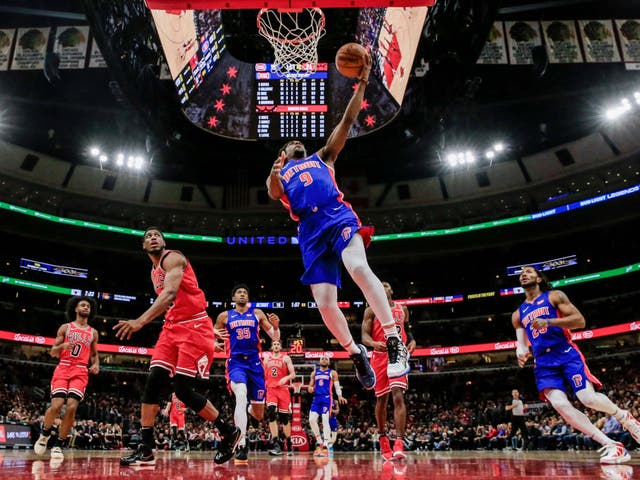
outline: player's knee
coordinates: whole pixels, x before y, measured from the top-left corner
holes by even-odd
[[[160,399],[168,393],[169,379],[170,381],[169,371],[159,367],[152,367],[148,376],[147,379],[142,397],[142,403],[154,405],[158,405],[160,403]]]
[[[279,412],[278,415],[279,420],[282,425],[288,425],[290,421],[290,414],[288,413],[283,412]]]
[[[277,409],[276,405],[268,405],[266,410],[267,418],[268,422],[273,422],[277,421]]]
[[[195,392],[194,387],[195,379],[184,375],[177,374],[174,378],[174,386],[176,395],[183,403],[196,412],[200,412],[207,404],[207,399],[199,393]]]
[[[81,400],[77,394],[70,393],[66,405],[66,412],[76,412],[78,407],[78,405]]]
[[[586,389],[578,392],[577,396],[581,403],[588,408],[596,410],[600,410],[598,407],[600,402],[598,402],[598,395],[596,392],[590,391]]]

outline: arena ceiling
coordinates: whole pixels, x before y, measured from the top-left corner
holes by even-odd
[[[544,74],[536,66],[479,66],[459,58],[473,49],[473,26],[464,26],[473,15],[474,2],[470,0],[447,1],[458,14],[451,16],[448,28],[443,28],[434,54],[425,38],[418,51],[418,60],[427,58],[429,66],[425,76],[412,76],[401,112],[391,125],[366,137],[350,141],[342,157],[342,172],[366,173],[370,182],[394,181],[441,174],[446,150],[461,144],[483,146],[497,140],[509,146],[504,162],[586,135],[602,126],[602,111],[610,101],[638,89],[638,73],[626,69],[623,63],[601,64],[549,65]],[[251,184],[261,183],[281,142],[251,142],[221,139],[192,127],[178,111],[174,92],[164,86],[159,91],[140,74],[135,87],[143,90],[142,98],[132,98],[130,86],[111,69],[62,70],[58,79],[45,77],[42,72],[0,72],[0,138],[51,154],[71,162],[86,163],[94,161],[86,153],[89,146],[96,143],[112,149],[125,145],[141,149],[152,162],[152,176],[161,178],[223,185],[230,178],[246,176]],[[640,18],[637,2],[564,0],[541,2],[511,0],[497,4],[496,19],[520,20]],[[96,15],[93,6],[106,2],[63,0],[53,3],[42,0],[5,0],[0,7],[0,28],[86,23]],[[243,28],[256,12],[225,12],[226,21],[238,27],[227,43],[235,55],[259,62],[264,51]],[[349,15],[330,15],[336,26],[321,45],[321,51],[332,52],[349,39]],[[144,110],[150,102],[161,107],[154,111]]]

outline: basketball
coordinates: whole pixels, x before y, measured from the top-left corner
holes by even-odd
[[[344,76],[348,78],[356,78],[360,76],[365,60],[367,53],[364,47],[356,43],[348,43],[339,48],[336,54],[335,62],[337,70]]]

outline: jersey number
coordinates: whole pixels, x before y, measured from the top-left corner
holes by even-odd
[[[310,173],[308,172],[304,172],[300,174],[299,178],[302,183],[306,187],[313,183],[313,179]]]
[[[271,372],[271,376],[273,377],[277,377],[278,375],[278,368],[276,367],[272,367]]]
[[[73,357],[78,357],[79,354],[82,347],[82,345],[78,343],[76,344],[74,344],[70,354]]]
[[[251,332],[250,328],[240,328],[236,330],[237,337],[235,337],[239,340],[246,339],[250,339],[251,337]]]
[[[539,330],[532,329],[532,336],[533,338],[537,338],[540,334],[545,334],[547,331],[547,327],[546,327]]]

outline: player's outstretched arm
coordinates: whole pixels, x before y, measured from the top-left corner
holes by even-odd
[[[326,144],[318,153],[319,157],[326,163],[332,166],[335,162],[339,153],[341,152],[345,145],[349,132],[361,109],[365,89],[368,82],[372,62],[370,54],[365,55],[365,61],[358,86],[354,92],[341,120],[331,133]]]
[[[116,331],[116,337],[120,339],[130,339],[132,334],[137,331],[150,322],[164,313],[175,299],[183,277],[183,273],[187,263],[185,257],[177,252],[170,252],[164,259],[163,264],[166,274],[163,286],[163,290],[150,307],[141,316],[134,320],[122,320],[112,329]]]
[[[255,309],[254,312],[258,319],[260,324],[260,328],[264,330],[267,335],[273,340],[280,341],[280,334],[279,325],[280,321],[279,317],[275,314],[271,313],[267,315],[260,309]]]

